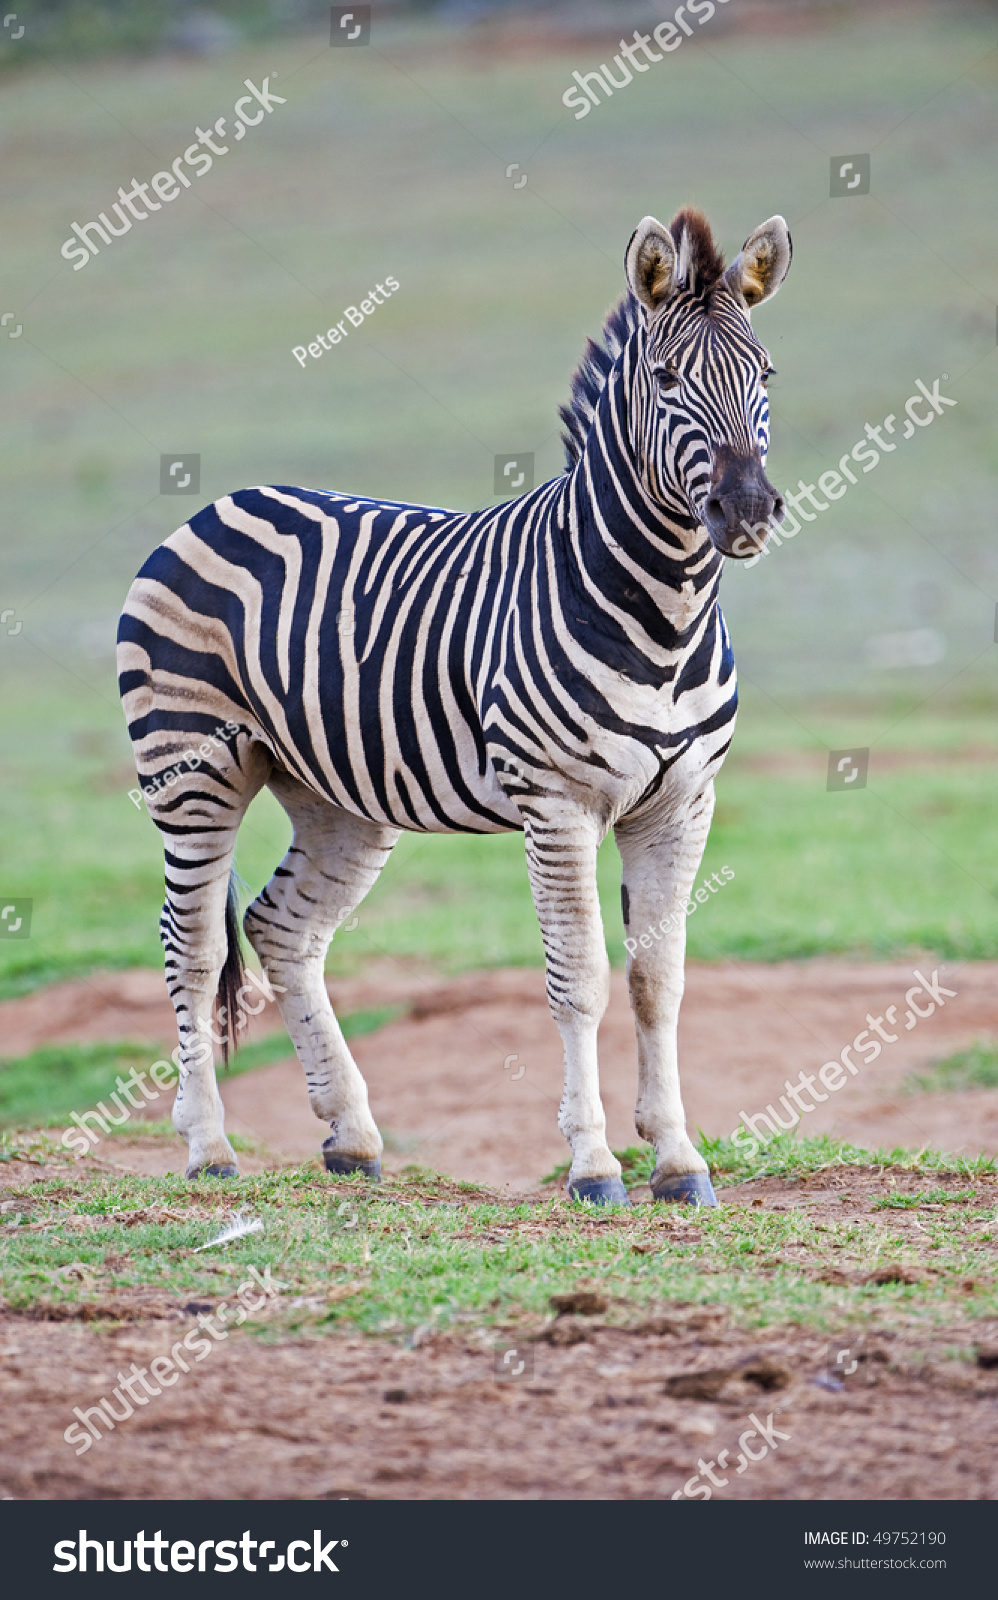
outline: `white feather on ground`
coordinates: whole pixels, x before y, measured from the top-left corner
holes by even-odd
[[[202,1251],[263,1229],[263,1221],[258,1218],[250,1221],[244,1220],[241,1214],[237,1214],[236,1219],[215,1238],[204,1245],[196,1249],[194,1253]]]

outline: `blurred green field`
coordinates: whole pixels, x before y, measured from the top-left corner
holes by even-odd
[[[753,702],[752,691],[718,784],[718,806],[700,880],[728,864],[736,875],[688,920],[689,952],[696,958],[800,959],[826,951],[876,958],[928,948],[948,957],[998,958],[998,719],[966,711],[942,716],[874,709],[807,713],[808,725]],[[24,685],[0,710],[7,826],[0,842],[0,878],[6,894],[34,898],[31,938],[0,940],[0,996],[102,966],[159,965],[158,914],[162,898],[162,855],[155,827],[127,796],[135,780],[117,707],[95,718],[93,701],[81,688],[55,700],[32,695]],[[543,955],[518,835],[430,837],[404,835],[352,931],[342,931],[331,951],[329,971],[348,975],[370,956],[408,957],[449,972],[496,964],[541,964]],[[240,835],[237,864],[247,898],[266,882],[289,842],[290,826],[277,803],[266,793],[253,803]],[[600,891],[609,951],[615,964],[623,963],[619,857],[608,839],[600,859]],[[827,749],[873,744],[868,788],[856,793],[827,793]]]
[[[993,239],[998,148],[994,19],[955,6],[912,11],[902,27],[866,10],[842,10],[818,27],[748,31],[719,23],[577,124],[560,102],[571,72],[604,59],[606,39],[486,50],[473,31],[432,20],[386,23],[374,50],[329,51],[327,30],[294,31],[210,57],[38,63],[7,79],[0,120],[7,183],[0,207],[4,294],[24,333],[0,344],[0,477],[5,489],[0,642],[0,893],[34,899],[31,939],[0,939],[0,993],[9,995],[93,967],[159,963],[160,846],[151,823],[126,797],[134,778],[115,691],[112,645],[119,604],[144,556],[203,501],[248,483],[288,481],[468,508],[491,500],[494,453],[533,449],[539,478],[560,470],[557,411],[584,341],[620,290],[622,247],[642,214],[702,204],[729,256],[760,219],[782,210],[794,231],[795,265],[782,295],[755,317],[777,365],[770,475],[783,488],[816,478],[876,422],[941,373],[958,403],[755,570],[730,569],[722,593],[742,680],[742,720],[722,780],[704,875],[727,863],[736,877],[689,921],[690,953],[702,959],[806,957],[824,950],[879,956],[924,947],[955,957],[998,955],[996,600]],[[542,959],[518,838],[407,838],[330,964],[346,972],[374,953],[413,957],[445,970]],[[267,77],[287,100],[192,189],[76,272],[58,254],[71,221],[90,221],[133,176],[147,178],[188,144],[195,124],[229,111],[244,79]],[[302,370],[290,353],[392,271],[402,288],[350,341]],[[250,892],[265,882],[288,842],[285,817],[266,795],[254,805],[241,838],[238,867]],[[871,746],[870,787],[855,795],[824,792],[827,749]],[[932,629],[938,659],[894,670],[874,666],[879,635]],[[201,454],[200,500],[159,496],[159,454],[175,450]],[[829,200],[829,156],[872,151],[872,194]],[[611,958],[622,959],[617,853],[605,846],[600,888]],[[504,175],[514,160],[530,175],[518,193]]]

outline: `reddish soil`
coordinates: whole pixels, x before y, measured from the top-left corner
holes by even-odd
[[[0,1386],[8,1447],[0,1471],[0,1495],[18,1498],[669,1498],[725,1450],[731,1454],[717,1498],[906,1500],[997,1497],[998,1485],[998,1371],[973,1357],[998,1343],[998,1326],[955,1316],[933,1332],[916,1331],[901,1305],[885,1303],[855,1379],[829,1387],[829,1340],[793,1324],[749,1336],[713,1309],[663,1305],[654,1314],[627,1305],[499,1330],[534,1357],[533,1375],[513,1384],[494,1381],[493,1332],[435,1334],[412,1346],[339,1333],[260,1340],[237,1330],[205,1363],[78,1458],[62,1437],[74,1407],[111,1392],[118,1369],[165,1352],[191,1325],[191,1312],[156,1290],[104,1302],[102,1322],[59,1322],[0,1312]],[[998,964],[954,964],[943,980],[958,996],[906,1033],[903,997],[915,965],[931,977],[930,958],[876,967],[836,962],[690,967],[680,1042],[689,1125],[727,1134],[742,1111],[758,1112],[803,1070],[813,1072],[894,1003],[903,1022],[897,1043],[802,1122],[805,1133],[827,1128],[865,1144],[935,1145],[968,1153],[998,1150],[998,1093],[903,1094],[904,1075],[998,1028]],[[560,1043],[545,1006],[542,974],[530,970],[470,974],[450,982],[403,965],[387,965],[330,988],[342,1013],[403,1001],[410,1014],[353,1045],[386,1139],[388,1167],[416,1161],[512,1194],[535,1191],[539,1177],[568,1153],[555,1124],[561,1085]],[[65,985],[0,1006],[0,1052],[13,1057],[49,1040],[148,1039],[151,1060],[172,1042],[172,1015],[159,974],[134,972]],[[323,1128],[310,1113],[300,1068],[292,1061],[221,1080],[230,1129],[257,1137],[255,1153],[239,1158],[244,1171],[316,1155]],[[905,1238],[905,1258],[931,1287],[934,1267],[914,1212],[872,1210],[887,1181],[879,1174],[834,1171],[796,1185],[768,1179],[725,1191],[724,1203],[876,1220]],[[617,973],[602,1034],[603,1087],[612,1144],[632,1143],[635,1049],[624,981]],[[94,1159],[150,1174],[183,1168],[183,1145],[140,1136],[103,1140]],[[664,1248],[694,1227],[686,1213],[640,1206],[617,1225]],[[830,1246],[826,1258],[788,1243],[778,1262],[833,1285],[860,1281]],[[732,1471],[751,1418],[786,1435],[741,1474]],[[12,1160],[2,1174],[12,1193],[47,1172]],[[270,1009],[253,1024],[256,1036],[273,1028]]]
[[[836,1339],[791,1325],[748,1334],[729,1323],[722,1308],[663,1304],[652,1309],[607,1302],[586,1291],[574,1298],[597,1313],[530,1319],[498,1331],[433,1334],[406,1344],[342,1334],[278,1338],[268,1343],[236,1331],[212,1355],[78,1457],[63,1437],[74,1407],[94,1404],[115,1385],[117,1371],[166,1353],[193,1325],[191,1310],[154,1294],[122,1294],[102,1314],[120,1319],[116,1326],[35,1320],[38,1313],[0,1317],[0,1392],[3,1394],[7,1447],[0,1492],[16,1498],[671,1498],[698,1473],[698,1459],[714,1464],[729,1450],[727,1481],[712,1492],[719,1498],[914,1500],[998,1497],[998,1360],[995,1323],[959,1319],[956,1326],[917,1331],[903,1307],[887,1304],[874,1313],[874,1328],[844,1384],[835,1375]],[[795,1209],[816,1217],[856,1214],[906,1236],[906,1260],[921,1244],[914,1215],[872,1210],[885,1180],[872,1172],[825,1172],[799,1184],[767,1179],[725,1191],[725,1205]],[[686,1214],[639,1207],[611,1225],[645,1253],[687,1238],[697,1223]],[[530,1363],[519,1382],[496,1382],[494,1341],[512,1345]],[[772,1447],[738,1474],[740,1439],[747,1429],[776,1427]],[[810,1277],[866,1279],[867,1269],[836,1277],[832,1249],[791,1263]],[[489,1239],[508,1238],[549,1224],[498,1218]],[[921,1252],[911,1276],[933,1272],[928,1251]]]
[[[898,1006],[898,1040],[800,1122],[802,1134],[829,1130],[863,1145],[932,1146],[963,1154],[998,1151],[998,1092],[985,1090],[908,1094],[901,1086],[906,1075],[986,1034],[998,1035],[998,963],[960,963],[943,972],[941,981],[958,995],[906,1032],[904,995],[916,966],[930,978],[937,963],[929,957],[886,965],[820,960],[809,963],[689,965],[680,1031],[682,1082],[689,1127],[714,1135],[731,1133],[741,1113],[761,1112],[803,1070],[813,1074],[891,1004]],[[411,1014],[351,1043],[385,1139],[388,1170],[416,1161],[452,1175],[518,1191],[528,1190],[568,1153],[556,1121],[562,1083],[561,1044],[546,1007],[543,974],[526,968],[470,973],[450,982],[402,964],[385,962],[358,979],[330,981],[334,1003],[342,1014],[392,1002],[411,1004]],[[172,1044],[173,1017],[160,974],[135,971],[64,985],[0,1005],[0,1053],[9,1058],[49,1041],[129,1038]],[[230,1130],[259,1140],[259,1158],[243,1158],[246,1171],[263,1161],[300,1160],[317,1153],[324,1129],[310,1112],[301,1068],[291,1060],[221,1081]],[[634,1142],[635,1043],[624,977],[614,972],[609,1008],[601,1029],[602,1088],[611,1145],[618,1148]],[[180,1168],[182,1144],[150,1151],[118,1137],[99,1148],[102,1156],[150,1173]],[[272,1030],[276,1017],[270,1008],[254,1021],[252,1038]]]

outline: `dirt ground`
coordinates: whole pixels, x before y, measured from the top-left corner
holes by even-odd
[[[905,1075],[998,1029],[998,963],[960,963],[941,971],[941,982],[957,996],[906,1031],[904,998],[917,967],[930,979],[937,963],[915,957],[909,962],[872,965],[822,959],[806,963],[689,965],[680,1029],[681,1075],[689,1126],[712,1135],[731,1133],[740,1116],[764,1110],[802,1070],[813,1073],[892,1004],[898,1007],[897,1041],[801,1121],[800,1133],[830,1131],[865,1146],[932,1146],[961,1154],[998,1151],[998,1094],[990,1090],[911,1094],[901,1090]],[[561,1044],[547,1008],[542,973],[524,968],[471,973],[450,982],[400,962],[370,967],[363,978],[329,983],[335,1007],[343,1014],[393,1002],[411,1005],[410,1015],[352,1042],[386,1146],[387,1171],[415,1161],[459,1178],[491,1184],[512,1193],[526,1191],[569,1153],[556,1125],[562,1081]],[[173,1017],[160,973],[132,971],[59,986],[0,1005],[0,1056],[19,1056],[45,1041],[130,1038],[173,1047]],[[242,1160],[243,1171],[274,1161],[301,1160],[318,1152],[324,1130],[309,1108],[303,1072],[294,1059],[220,1081],[229,1129],[260,1141],[260,1154]],[[612,1147],[635,1143],[636,1050],[625,979],[615,971],[601,1035],[601,1083]],[[139,1172],[182,1170],[184,1146],[154,1149],[115,1136],[100,1153]],[[254,1021],[252,1038],[273,1030],[277,1015],[270,1009]]]
[[[728,1323],[724,1310],[678,1303],[646,1308],[609,1305],[607,1315],[536,1318],[502,1330],[417,1336],[406,1345],[348,1334],[263,1341],[235,1331],[203,1364],[77,1457],[62,1438],[75,1406],[92,1404],[111,1391],[117,1371],[167,1353],[193,1324],[192,1309],[159,1301],[142,1321],[108,1325],[42,1321],[8,1312],[0,1318],[0,1376],[6,1442],[0,1494],[17,1498],[655,1499],[673,1497],[709,1464],[724,1481],[710,1491],[719,1498],[912,1500],[992,1499],[998,1496],[998,1325],[989,1322],[918,1332],[898,1306],[880,1308],[881,1327],[860,1346],[849,1328],[826,1337],[790,1324],[752,1336]],[[725,1205],[796,1209],[814,1216],[877,1215],[885,1227],[919,1236],[914,1213],[871,1213],[885,1182],[878,1174],[821,1173],[804,1181],[758,1180],[724,1192]],[[696,1224],[640,1204],[620,1225],[662,1250]],[[496,1340],[526,1361],[520,1380],[496,1382]],[[841,1381],[834,1353],[843,1341],[856,1345],[856,1370]],[[800,1273],[836,1282],[834,1268],[802,1258]],[[512,1217],[493,1231],[510,1239],[527,1224]]]
[[[62,1437],[75,1404],[92,1404],[114,1387],[116,1371],[166,1352],[193,1325],[191,1309],[157,1294],[119,1322],[56,1322],[0,1311],[0,1391],[6,1424],[0,1495],[18,1498],[640,1498],[671,1498],[714,1462],[716,1499],[994,1499],[998,1493],[998,1371],[986,1353],[998,1344],[998,1325],[961,1320],[927,1335],[894,1302],[881,1308],[854,1376],[837,1380],[828,1337],[794,1324],[747,1335],[718,1310],[680,1304],[529,1322],[503,1329],[418,1335],[407,1344],[349,1334],[255,1337],[237,1331],[189,1376],[77,1458]],[[743,1111],[760,1111],[802,1070],[814,1072],[891,1004],[898,1006],[898,1041],[802,1122],[804,1133],[828,1129],[866,1145],[932,1145],[969,1154],[998,1149],[998,1093],[906,1094],[904,1076],[998,1028],[998,964],[954,964],[941,978],[957,995],[909,1031],[902,1024],[914,966],[931,978],[934,962],[888,964],[690,965],[681,1032],[683,1083],[690,1128],[728,1134]],[[342,1014],[398,1001],[409,1015],[352,1044],[386,1140],[388,1169],[414,1161],[495,1188],[498,1199],[527,1196],[568,1151],[556,1127],[562,1056],[538,971],[489,971],[447,982],[418,968],[389,963],[330,989]],[[66,985],[0,1005],[0,1055],[17,1056],[46,1041],[127,1038],[172,1046],[172,1016],[159,973],[129,972]],[[309,1110],[301,1069],[292,1060],[221,1081],[229,1128],[257,1141],[243,1171],[315,1156],[324,1131]],[[926,1239],[914,1212],[873,1210],[883,1175],[823,1173],[799,1183],[761,1179],[724,1192],[724,1203],[882,1221],[916,1255]],[[603,1089],[612,1144],[631,1143],[636,1051],[623,976],[616,973],[602,1035]],[[149,1174],[183,1170],[183,1146],[141,1136],[103,1140],[93,1160]],[[682,1212],[653,1210],[645,1189],[626,1228],[659,1228],[662,1249],[690,1227]],[[828,1260],[789,1245],[779,1262],[833,1286],[853,1280]],[[519,1381],[496,1381],[494,1345],[498,1337],[528,1361]],[[773,1444],[748,1462],[738,1441],[761,1425]],[[33,1182],[41,1170],[15,1161],[4,1167],[5,1186]],[[255,1020],[254,1036],[273,1030],[273,1014]]]

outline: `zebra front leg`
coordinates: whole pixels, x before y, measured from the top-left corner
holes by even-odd
[[[383,1142],[370,1111],[366,1084],[349,1050],[329,1000],[324,977],[325,956],[332,937],[372,887],[400,833],[355,816],[316,796],[296,780],[282,773],[271,779],[270,786],[292,820],[295,832],[290,850],[268,885],[246,913],[244,928],[276,993],[281,1014],[306,1075],[310,1103],[316,1116],[332,1128],[322,1147],[326,1169],[332,1173],[360,1172],[378,1179]]]
[[[623,862],[623,892],[629,994],[635,1019],[638,1055],[638,1095],[635,1117],[637,1132],[655,1148],[656,1165],[650,1181],[654,1199],[712,1206],[717,1204],[705,1161],[688,1137],[679,1081],[677,1029],[684,984],[686,909],[706,842],[713,810],[713,784],[694,801],[690,814],[661,832],[653,819],[618,824],[614,832]]]
[[[559,1112],[559,1127],[573,1149],[567,1188],[572,1196],[599,1204],[628,1202],[619,1164],[607,1144],[605,1115],[599,1092],[597,1030],[609,1000],[609,968],[596,885],[596,856],[600,837],[594,820],[582,814],[565,819],[563,805],[559,817],[531,815],[524,819],[529,878],[545,947],[548,1001],[564,1047],[564,1092]]]

